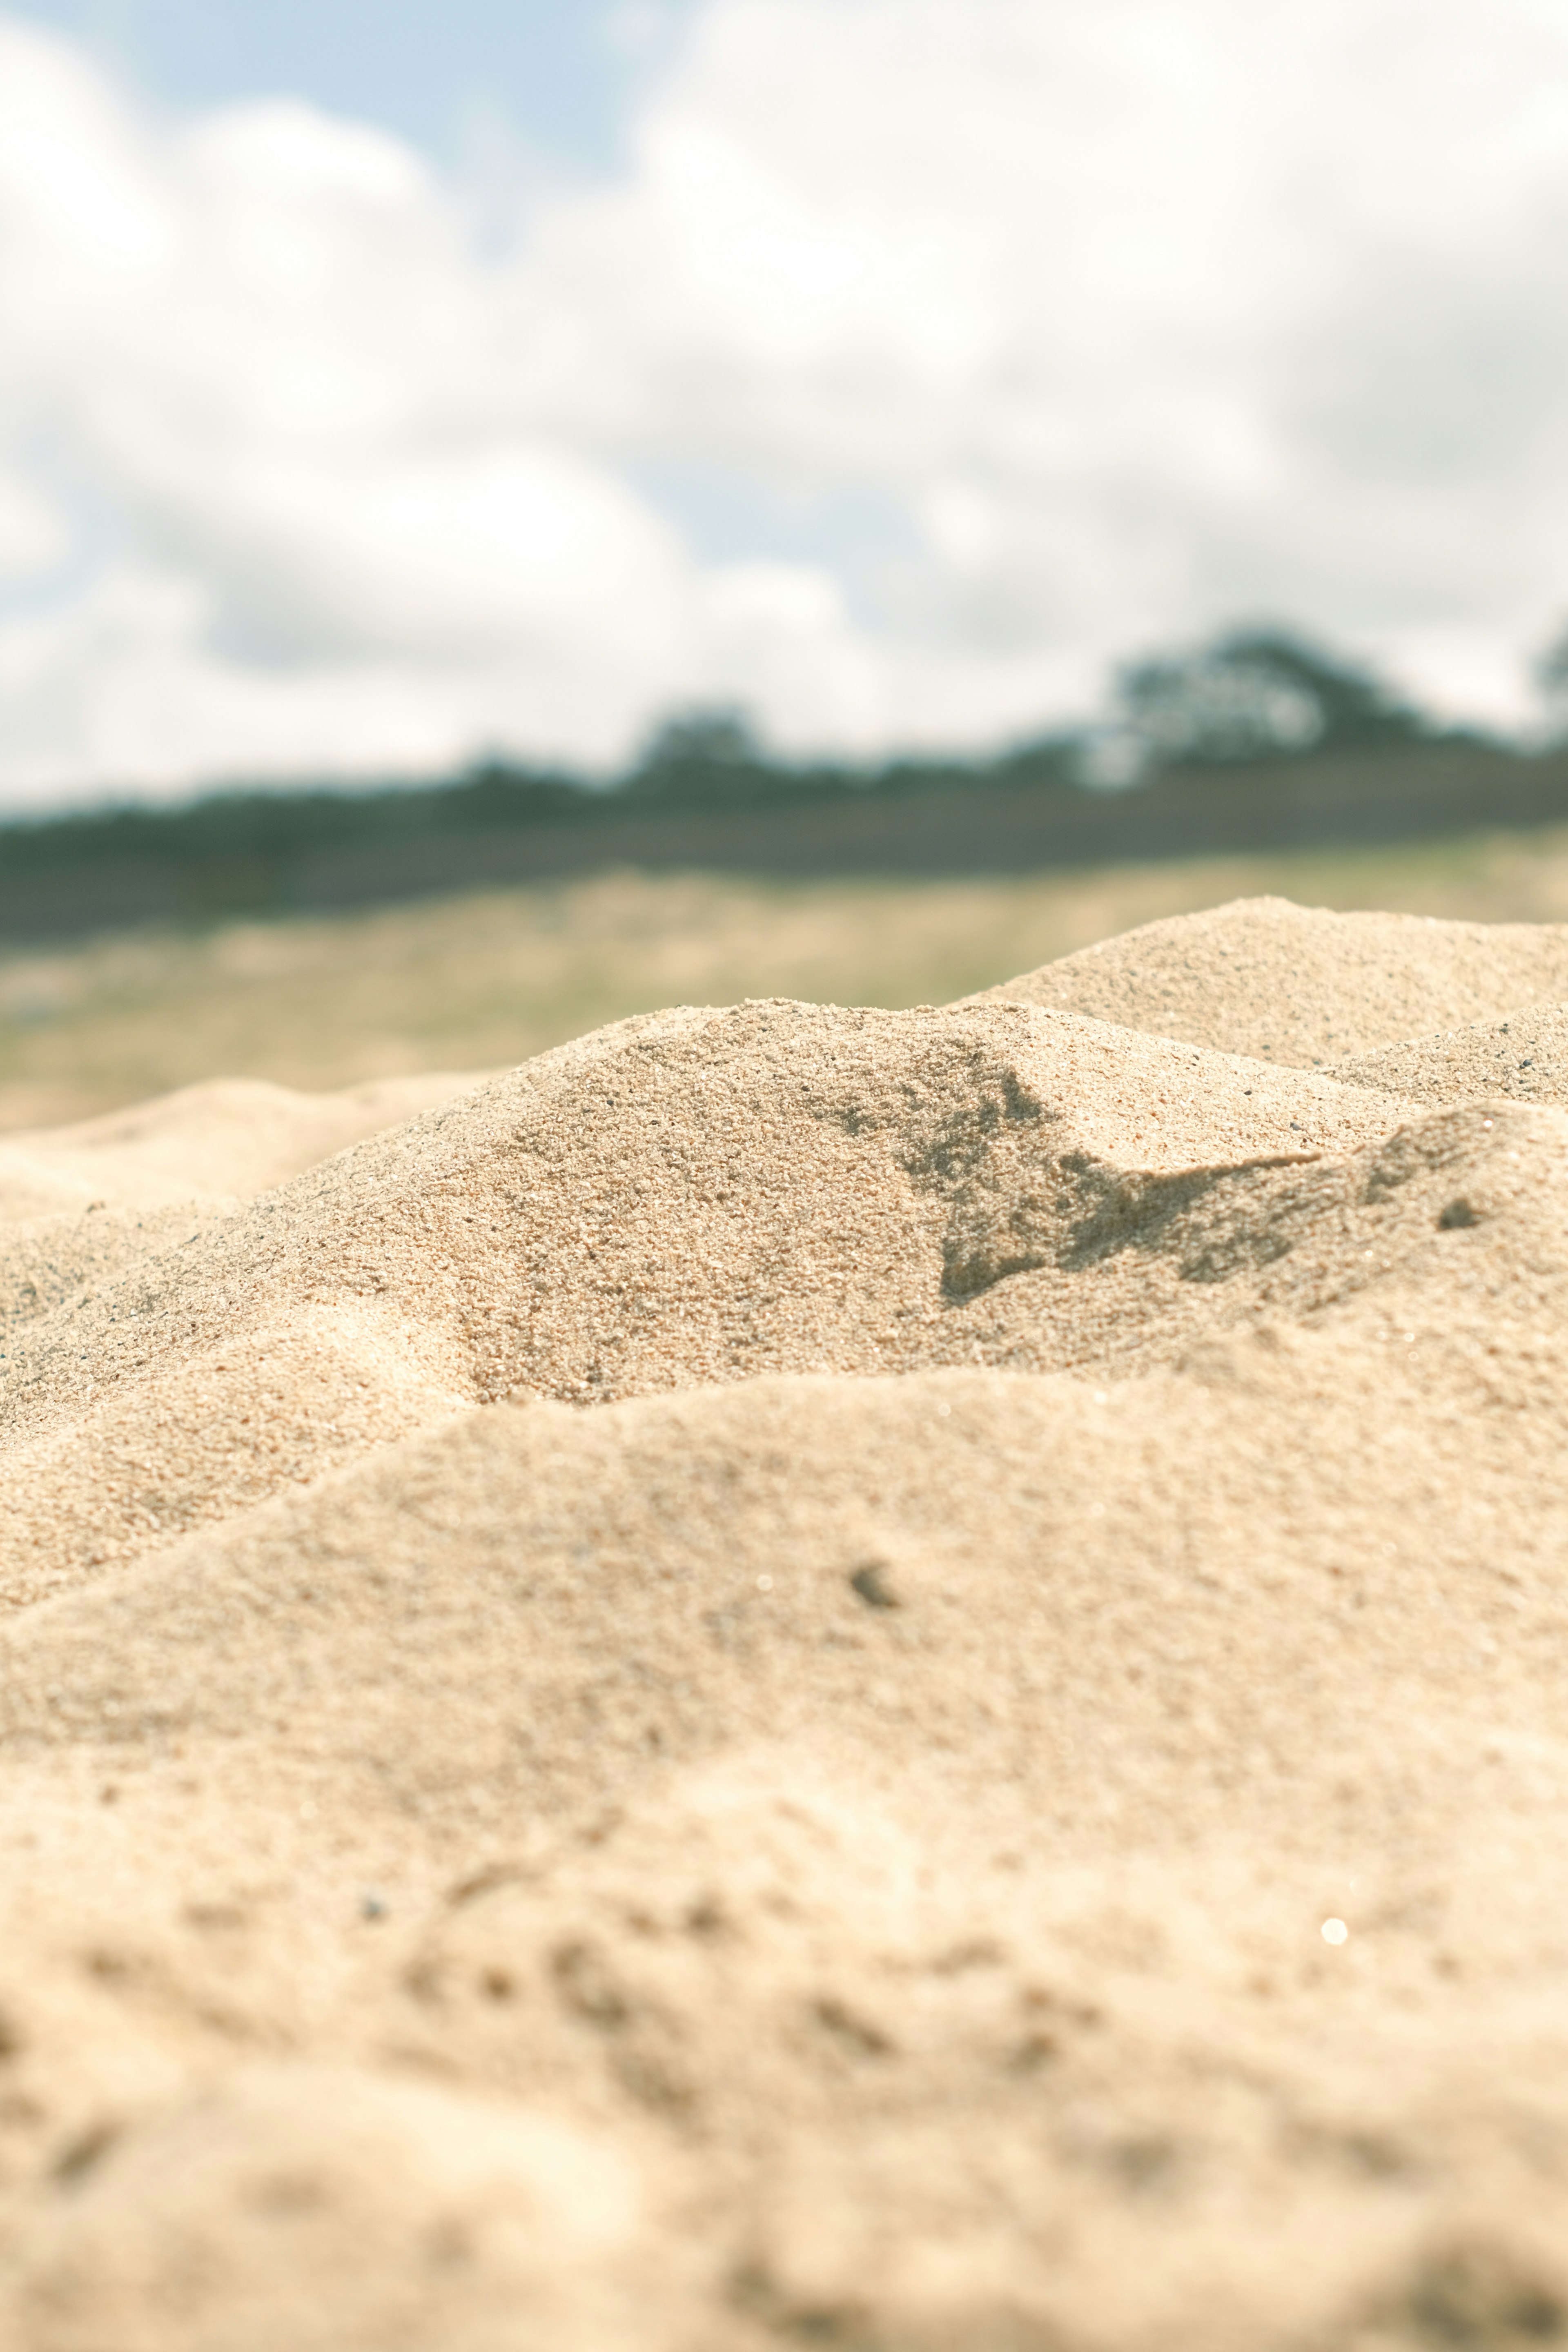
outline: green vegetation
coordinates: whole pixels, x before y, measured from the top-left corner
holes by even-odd
[[[1251,630],[1127,667],[1104,725],[1023,743],[984,759],[904,758],[870,765],[781,761],[760,744],[738,709],[689,712],[658,729],[628,773],[609,785],[493,761],[447,782],[329,790],[229,790],[176,807],[119,807],[0,826],[0,940],[63,940],[110,928],[369,907],[494,885],[542,886],[624,867],[668,874],[702,870],[750,877],[976,877],[1171,856],[1402,839],[1568,819],[1568,757],[1541,757],[1447,730],[1389,695],[1372,675],[1279,630]]]
[[[1115,698],[1117,719],[1137,745],[1145,773],[1179,765],[1298,757],[1313,752],[1396,749],[1455,736],[1386,689],[1375,677],[1276,628],[1232,631],[1188,654],[1151,659],[1127,666],[1119,676]]]

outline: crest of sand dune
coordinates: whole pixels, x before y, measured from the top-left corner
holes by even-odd
[[[1484,924],[1369,912],[1338,913],[1266,898],[1237,901],[1206,914],[1155,921],[998,985],[985,995],[1061,1009],[1219,1050],[1304,1066],[1339,1065],[1398,1042],[1509,1014],[1521,1008],[1568,1001],[1568,925]]]
[[[1502,1021],[1487,1022],[1402,1042],[1333,1067],[1329,1074],[1347,1083],[1382,1087],[1410,1099],[1451,1102],[1493,1096],[1568,1107],[1568,1003],[1525,1007]]]
[[[135,1214],[199,1200],[247,1198],[278,1185],[347,1146],[474,1087],[479,1074],[435,1074],[373,1080],[331,1095],[310,1095],[257,1079],[222,1079],[194,1085],[155,1100],[55,1130],[17,1131],[0,1138],[0,1225],[90,1210]]]
[[[1568,1114],[1476,1085],[1500,1029],[1544,1044],[1561,935],[1314,916],[1265,901],[1109,944],[1116,1001],[1070,1002],[1092,955],[1017,982],[1037,998],[896,1014],[773,1003],[642,1018],[540,1058],[100,1271],[8,1334],[5,1664],[0,1679],[0,2338],[27,2352],[751,2352],[815,2341],[870,2352],[1398,2352],[1568,2336],[1568,2023],[1560,2000],[1568,1798],[1564,1321],[1568,1309]],[[1287,1066],[1247,1023],[1382,1059],[1390,1005],[1422,1003],[1384,1076]],[[1209,1031],[1162,1030],[1150,971],[1182,969]],[[1364,1018],[1334,959],[1343,921],[1376,950]]]
[[[153,1101],[63,1129],[12,1133],[0,1139],[0,1328],[8,1330],[108,1278],[139,1257],[193,1238],[241,1200],[266,1191],[361,1139],[474,1086],[478,1075],[434,1074],[371,1081],[333,1095],[308,1095],[263,1081],[226,1079],[196,1084]]]
[[[1277,1226],[1314,1223],[1321,1196],[1346,1181],[1321,1155],[1377,1150],[1391,1123],[1384,1097],[1148,1039],[1068,1016],[1007,1004],[899,1014],[780,1003],[642,1017],[550,1055],[347,1152],[216,1225],[193,1232],[10,1335],[4,1417],[18,1494],[0,1528],[0,1591],[19,1600],[346,1462],[436,1417],[520,1391],[582,1402],[784,1371],[902,1372],[949,1362],[1044,1369],[1163,1357],[1196,1330],[1268,1309]],[[1321,1279],[1358,1283],[1364,1268],[1339,1261]],[[1234,1274],[1217,1297],[1204,1270]]]

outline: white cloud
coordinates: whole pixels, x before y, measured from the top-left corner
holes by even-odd
[[[58,567],[65,560],[70,545],[68,520],[22,477],[0,475],[0,588],[18,586]]]
[[[290,105],[234,110],[190,127],[140,121],[67,47],[6,27],[0,37],[0,292],[20,362],[0,400],[14,469],[0,478],[0,565],[32,581],[33,596],[0,616],[0,760],[12,792],[327,768],[419,771],[508,736],[536,751],[608,760],[688,669],[702,585],[677,531],[605,462],[530,424],[525,368],[504,352],[516,281],[468,250],[460,206],[395,142]]]
[[[898,708],[931,726],[1011,656],[1013,693],[1040,693],[1079,656],[1257,611],[1287,613],[1375,648],[1440,700],[1517,701],[1516,655],[1568,594],[1562,545],[1568,492],[1568,6],[1327,0],[1310,12],[1260,9],[1244,0],[733,0],[709,10],[684,79],[648,120],[634,184],[545,225],[542,277],[558,303],[567,284],[636,279],[626,298],[590,306],[605,342],[584,374],[622,394],[595,415],[606,448],[658,445],[808,484],[875,483],[909,520],[930,575],[920,679],[900,678]]]
[[[69,47],[0,18],[0,789],[17,794],[237,773],[430,768],[489,743],[607,763],[664,708],[697,697],[746,699],[783,740],[853,746],[994,737],[1085,706],[1113,655],[1241,616],[1280,614],[1372,652],[1447,708],[1520,710],[1524,661],[1568,603],[1568,0],[1328,0],[1294,11],[1238,0],[705,0],[673,65],[642,100],[626,173],[609,186],[531,192],[522,243],[502,257],[481,249],[465,198],[393,139],[289,104],[228,110],[189,123],[150,118]],[[746,532],[713,532],[729,485]]]

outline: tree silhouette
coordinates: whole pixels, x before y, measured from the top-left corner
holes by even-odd
[[[726,705],[691,709],[666,719],[652,734],[626,781],[628,790],[703,799],[730,795],[737,786],[755,790],[758,779],[773,766],[743,709]]]
[[[1533,675],[1538,688],[1559,723],[1568,719],[1568,626],[1538,656],[1533,665]]]
[[[1373,675],[1279,628],[1253,628],[1228,632],[1190,654],[1143,659],[1121,670],[1114,691],[1119,730],[1139,754],[1143,771],[1179,764],[1258,760],[1316,750],[1385,748],[1428,739],[1435,730],[1429,719],[1391,695]]]

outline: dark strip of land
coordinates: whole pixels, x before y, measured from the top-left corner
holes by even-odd
[[[1568,751],[1531,756],[1490,744],[1451,740],[1171,770],[1135,790],[1106,794],[1079,788],[1053,754],[1016,755],[984,770],[906,764],[873,777],[748,768],[667,789],[589,790],[568,779],[493,769],[450,784],[364,792],[227,793],[178,809],[125,809],[0,827],[0,945],[63,940],[124,926],[344,909],[628,868],[651,873],[705,871],[771,877],[994,876],[1135,861],[1430,840],[1489,828],[1528,829],[1568,821]]]

